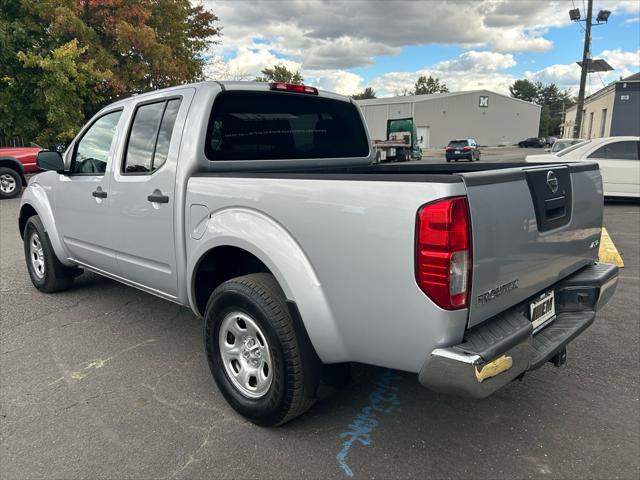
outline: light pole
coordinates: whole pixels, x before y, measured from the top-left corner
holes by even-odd
[[[581,73],[578,100],[576,110],[576,117],[573,134],[573,138],[579,138],[580,134],[583,114],[586,80],[590,65],[590,48],[593,7],[593,0],[587,0],[587,13],[585,21],[585,36],[584,41],[583,56],[581,64]],[[611,12],[606,10],[601,10],[598,14],[595,25],[606,23]],[[579,9],[575,8],[569,12],[570,19],[577,22],[581,22]]]

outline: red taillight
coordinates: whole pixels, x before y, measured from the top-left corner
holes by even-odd
[[[450,147],[445,147],[446,152],[447,151],[450,151],[454,149]]]
[[[318,95],[318,90],[314,87],[296,84],[292,84],[283,82],[274,82],[270,84],[270,89],[273,90],[285,91],[310,94],[314,95]]]
[[[466,146],[462,148],[464,149],[462,150],[466,151],[471,150],[471,147],[470,146]]]
[[[453,197],[425,205],[418,211],[417,220],[416,259],[416,280],[422,291],[441,308],[451,310],[467,307],[470,288],[471,250],[470,216],[466,197]]]

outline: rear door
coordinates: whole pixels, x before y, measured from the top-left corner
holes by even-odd
[[[131,115],[120,163],[114,167],[114,174],[111,183],[111,197],[113,217],[113,230],[118,233],[114,240],[118,275],[169,297],[177,296],[177,282],[174,221],[176,208],[182,204],[175,199],[175,180],[181,137],[188,108],[194,93],[193,88],[174,91],[170,96],[159,96],[136,104]]]
[[[595,163],[578,163],[570,165],[558,165],[522,167],[468,173],[462,174],[467,190],[472,223],[473,251],[472,286],[469,317],[469,326],[475,325],[533,296],[544,292],[548,287],[596,259],[602,221],[603,202],[600,173]]]

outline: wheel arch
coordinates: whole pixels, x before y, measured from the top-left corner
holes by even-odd
[[[63,246],[55,221],[51,205],[46,192],[42,186],[37,183],[32,182],[24,192],[22,196],[18,220],[18,226],[22,238],[24,233],[24,227],[30,216],[38,215],[41,220],[56,256],[63,265],[68,266],[73,266],[75,265],[67,260],[68,256]]]
[[[190,281],[188,291],[189,302],[195,314],[202,316],[206,301],[215,287],[224,281],[235,276],[259,272],[267,272],[273,274],[283,291],[288,302],[293,302],[299,311],[302,323],[317,354],[324,363],[331,363],[348,361],[346,349],[321,284],[308,258],[300,246],[282,226],[261,212],[242,208],[233,208],[210,215],[205,233],[197,242],[187,261],[187,277]]]

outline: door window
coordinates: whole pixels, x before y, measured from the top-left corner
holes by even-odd
[[[136,110],[127,145],[123,167],[123,173],[152,173],[163,165],[167,159],[171,138],[181,99],[172,99],[170,100],[141,105]]]
[[[115,135],[117,125],[122,112],[120,110],[104,115],[94,122],[84,134],[77,144],[71,165],[70,172],[77,174],[102,175],[105,171],[112,142]]]
[[[607,159],[638,160],[639,159],[638,150],[638,142],[634,141],[620,141],[618,142],[613,142],[602,146],[592,153],[588,158]]]

